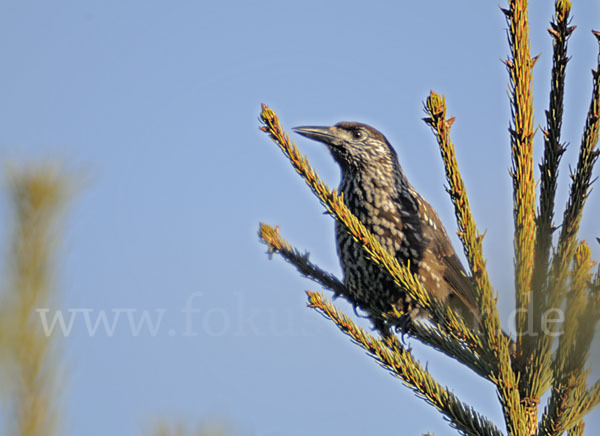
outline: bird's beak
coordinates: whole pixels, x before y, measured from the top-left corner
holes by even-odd
[[[330,143],[335,136],[332,132],[332,127],[320,126],[302,126],[293,128],[295,132],[310,139],[326,143]]]

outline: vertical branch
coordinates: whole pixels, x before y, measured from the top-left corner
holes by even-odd
[[[535,183],[533,171],[533,122],[532,71],[535,60],[531,58],[528,17],[528,0],[509,0],[509,9],[504,11],[507,17],[509,42],[511,54],[506,63],[509,72],[512,116],[512,124],[509,129],[511,137],[512,168],[515,233],[514,247],[515,251],[515,286],[517,309],[517,332],[521,333],[526,330],[526,314],[524,309],[528,308],[534,260],[535,226]]]
[[[511,138],[513,193],[515,232],[514,246],[515,252],[515,296],[517,313],[516,324],[519,343],[523,332],[527,330],[527,318],[526,311],[528,307],[533,273],[536,225],[535,220],[535,183],[533,171],[533,123],[532,70],[536,59],[531,59],[528,14],[528,0],[509,0],[509,9],[504,11],[507,18],[510,56],[506,63],[510,79],[512,123],[509,129]],[[537,408],[538,398],[532,397],[528,389],[520,385],[520,400],[524,408],[521,413],[515,408],[507,423],[509,434],[535,434],[537,427]]]
[[[546,128],[544,132],[544,154],[540,169],[540,200],[535,255],[534,280],[534,288],[532,312],[528,312],[535,322],[541,318],[539,311],[544,305],[546,282],[548,276],[549,258],[552,243],[553,223],[558,172],[560,160],[566,148],[561,142],[561,136],[566,68],[569,59],[567,55],[567,47],[568,39],[576,26],[569,27],[571,4],[569,0],[557,0],[555,4],[555,16],[548,31],[553,38],[553,60],[549,108],[546,112]]]
[[[65,199],[65,184],[52,169],[44,168],[33,171],[16,170],[11,179],[10,192],[15,213],[15,225],[12,243],[10,272],[11,280],[6,304],[2,309],[2,328],[8,330],[8,355],[12,362],[14,390],[12,401],[15,407],[17,433],[21,436],[52,435],[57,433],[57,406],[60,397],[57,384],[56,352],[53,341],[41,331],[37,308],[47,307],[52,297],[52,267],[55,251],[54,234],[57,216]]]
[[[431,128],[436,137],[441,153],[449,186],[447,189],[453,203],[459,229],[459,235],[471,272],[476,284],[479,307],[482,318],[482,323],[485,327],[483,320],[488,319],[489,326],[488,330],[494,335],[500,334],[501,328],[493,290],[486,267],[482,246],[483,236],[477,229],[470,207],[465,185],[459,170],[454,150],[450,137],[450,130],[454,119],[446,119],[447,110],[445,98],[431,91],[425,103],[425,111],[428,116],[424,120]]]

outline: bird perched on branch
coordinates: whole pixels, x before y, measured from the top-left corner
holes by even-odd
[[[400,165],[396,153],[388,141],[379,131],[365,124],[354,122],[341,122],[332,127],[298,126],[294,131],[308,138],[324,143],[340,166],[342,175],[339,191],[343,195],[344,203],[377,239],[383,248],[394,254],[401,264],[408,264],[412,273],[418,276],[426,290],[443,302],[448,304],[462,316],[468,326],[476,328],[480,318],[477,308],[475,290],[460,261],[436,212],[415,190],[409,182]],[[370,312],[377,328],[386,330],[385,323],[376,316],[375,311],[388,312],[392,306],[411,318],[428,316],[398,288],[388,274],[372,261],[359,243],[355,241],[340,224],[336,222],[337,249],[344,275],[344,281],[354,304]]]

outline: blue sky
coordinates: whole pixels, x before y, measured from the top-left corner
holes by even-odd
[[[457,117],[452,134],[479,228],[488,229],[484,248],[504,316],[512,307],[512,208],[509,168],[507,74],[499,60],[508,54],[504,19],[495,2],[392,2],[320,1],[290,2],[110,1],[37,1],[3,2],[0,8],[0,94],[0,159],[7,161],[59,160],[81,186],[68,211],[58,277],[62,310],[76,309],[72,333],[63,340],[68,378],[64,391],[64,435],[91,436],[140,434],[154,418],[180,419],[192,423],[207,419],[226,419],[238,434],[264,436],[318,434],[451,434],[437,413],[382,370],[319,315],[305,307],[304,289],[320,290],[276,257],[270,262],[256,236],[258,221],[281,225],[281,233],[300,248],[310,251],[312,260],[340,275],[333,237],[333,223],[275,147],[257,128],[261,101],[276,109],[286,127],[352,120],[367,122],[382,131],[396,148],[409,179],[437,209],[452,236],[457,226],[445,191],[441,160],[432,136],[422,121],[422,103],[431,88],[446,95],[450,113]],[[579,25],[570,43],[564,138],[572,144],[564,159],[558,205],[564,206],[568,164],[574,165],[591,88],[591,71],[598,53],[590,29],[600,27],[600,4],[594,0],[575,1],[574,24]],[[492,387],[447,359],[413,343],[418,355],[442,382],[501,425],[500,413]],[[542,125],[547,99],[551,41],[545,30],[552,15],[552,2],[531,5],[532,51],[542,55],[535,68],[536,125]],[[337,185],[339,172],[329,154],[319,144],[296,138],[316,169],[331,186]],[[590,241],[598,235],[599,193],[592,192],[581,234]],[[112,336],[101,329],[91,338],[85,326],[85,313],[94,321],[103,309],[111,317],[121,313]],[[139,317],[146,309],[154,321],[163,312],[156,336],[144,328],[134,337],[127,316]],[[589,426],[600,427],[600,413],[594,412]]]

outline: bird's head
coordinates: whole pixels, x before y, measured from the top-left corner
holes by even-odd
[[[340,165],[344,172],[354,172],[377,168],[381,169],[386,167],[391,169],[398,165],[396,153],[387,140],[380,132],[368,125],[356,122],[341,122],[331,127],[317,126],[309,126],[295,127],[294,131],[308,138],[324,143],[330,150],[334,158]]]

